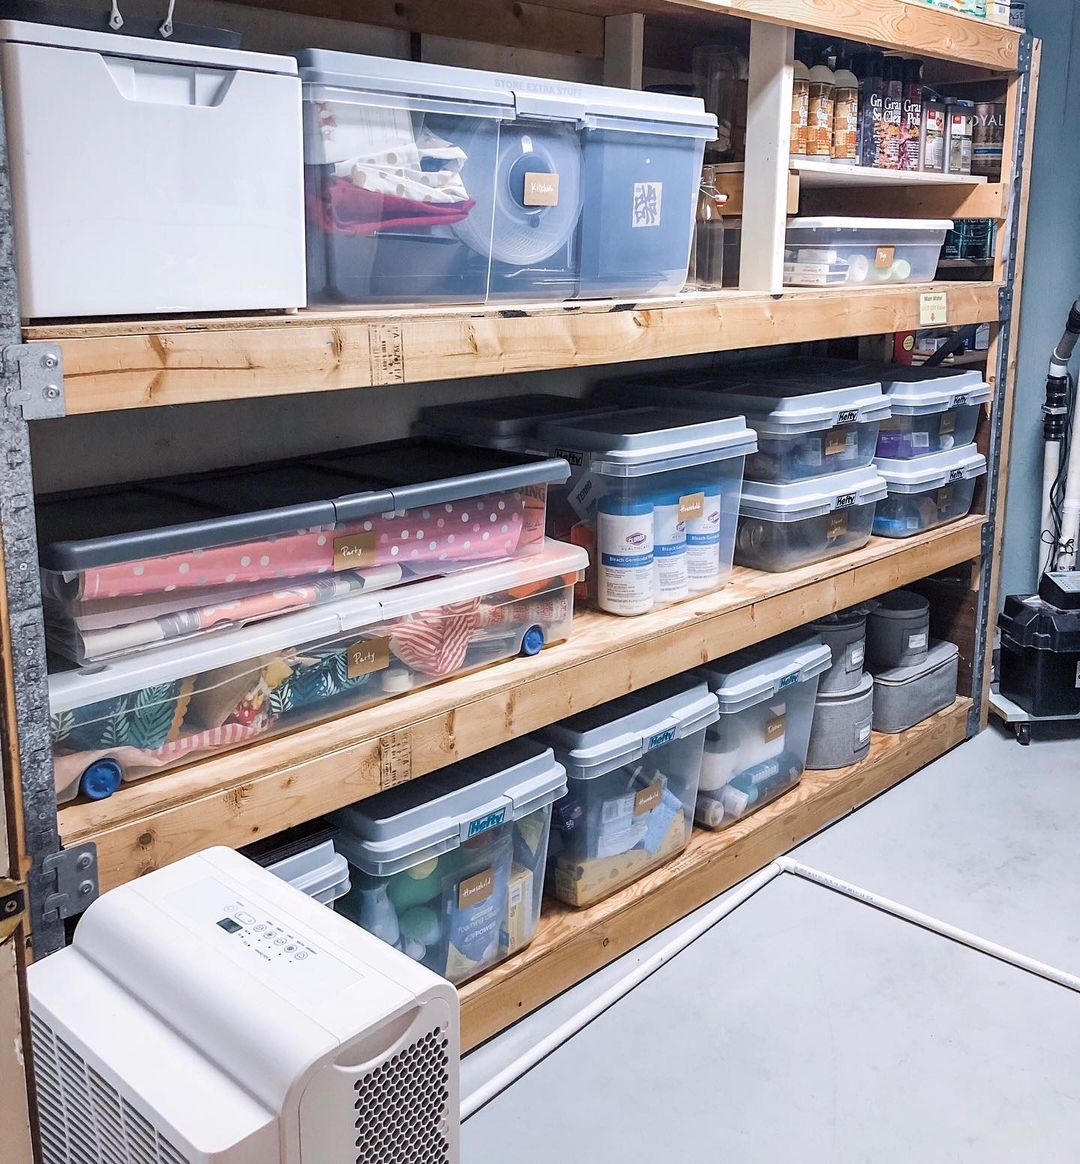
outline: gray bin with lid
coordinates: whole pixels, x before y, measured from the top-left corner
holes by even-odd
[[[874,690],[873,677],[866,673],[861,673],[859,684],[853,689],[840,692],[818,692],[807,753],[806,766],[807,770],[827,770],[848,766],[865,758],[869,751],[872,731]]]
[[[818,635],[829,648],[832,654],[832,666],[820,676],[818,693],[839,693],[851,691],[860,686],[864,672],[866,637],[866,612],[864,607],[852,607],[817,620],[808,625],[808,630]]]
[[[943,641],[933,641],[925,661],[916,665],[877,672],[874,676],[873,730],[889,733],[902,732],[934,714],[952,705],[956,698],[958,675],[958,649],[954,644]]]
[[[690,839],[706,729],[717,720],[717,702],[702,679],[683,674],[573,716],[540,732],[537,739],[551,745],[567,772],[568,794],[555,808],[547,891],[572,906],[587,906],[623,887],[680,852]]]
[[[335,843],[354,869],[350,893],[339,902],[338,911],[455,984],[467,980],[524,947],[534,935],[540,911],[552,805],[566,790],[566,774],[549,749],[529,739],[516,739],[423,778],[391,789],[330,816],[338,830]]]
[[[912,666],[925,660],[928,652],[930,616],[928,599],[910,590],[897,590],[883,596],[876,601],[867,619],[867,653],[873,670]]]

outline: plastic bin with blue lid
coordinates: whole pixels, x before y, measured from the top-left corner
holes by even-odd
[[[559,460],[410,439],[198,474],[48,495],[37,503],[38,535],[50,649],[77,662],[96,661],[256,621],[488,561],[525,556],[543,549],[547,487],[568,477],[570,469]]]
[[[886,496],[886,483],[872,465],[868,467],[785,484],[744,482],[740,507],[740,519],[735,551],[736,564],[770,572],[784,572],[861,548],[874,532],[875,509]]]
[[[647,687],[566,719],[536,734],[539,741],[553,747],[557,759],[566,768],[568,792],[554,808],[547,891],[572,906],[585,907],[627,885],[680,852],[690,839],[706,730],[717,720],[717,703],[704,681],[687,674]]]
[[[786,231],[783,281],[785,285],[826,287],[830,286],[857,287],[932,282],[935,276],[942,246],[953,224],[951,220],[920,220],[849,217],[797,217],[789,220]]]
[[[676,293],[685,281],[704,143],[715,138],[716,122],[699,100],[407,61],[309,49],[298,56],[304,89],[309,301],[315,303],[478,301],[506,295],[524,299]]]
[[[832,664],[831,650],[816,636],[793,632],[725,657],[695,672],[718,700],[719,718],[706,734],[695,820],[708,828],[725,828],[785,793],[799,782],[805,766],[819,678]]]
[[[739,417],[713,421],[698,413],[662,408],[629,408],[587,413],[539,425],[538,445],[571,464],[571,482],[553,494],[548,531],[591,547],[590,593],[600,610],[631,617],[720,588],[730,575],[745,457],[756,449],[755,435]]]
[[[890,403],[891,416],[882,422],[878,436],[876,457],[896,460],[916,458],[970,444],[974,440],[981,407],[990,400],[991,390],[979,371],[930,367],[881,367],[880,377]]]
[[[537,430],[540,424],[592,412],[606,411],[606,405],[554,394],[534,393],[491,399],[471,400],[423,407],[413,428],[414,435],[462,444],[514,451],[537,452]]]
[[[464,982],[527,946],[534,936],[540,913],[553,803],[566,791],[566,773],[548,748],[528,739],[517,739],[455,764],[426,777],[395,787],[330,816],[337,829],[335,843],[353,868],[352,889],[337,907],[340,913],[454,983]]]
[[[319,720],[325,720],[521,654],[530,655],[571,635],[575,587],[588,560],[584,549],[549,542],[540,554],[475,567],[392,590],[354,596],[277,618],[50,676],[51,733],[58,800],[107,798],[126,780],[139,779]]]
[[[873,524],[873,533],[879,536],[898,538],[909,537],[967,516],[972,506],[976,480],[987,472],[986,458],[973,443],[961,447],[907,460],[876,459],[876,468],[887,484],[888,497],[879,503]]]

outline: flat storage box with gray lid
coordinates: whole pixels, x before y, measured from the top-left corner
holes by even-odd
[[[0,44],[21,310],[28,318],[293,309],[305,303],[300,81],[292,58],[22,21],[0,21]]]
[[[664,408],[644,407],[587,413],[543,423],[538,428],[539,445],[551,456],[564,458],[571,466],[571,479],[565,490],[553,491],[549,532],[591,548],[590,593],[602,611],[633,616],[720,588],[730,576],[745,458],[756,448],[756,437],[740,417],[712,421],[699,413]]]
[[[864,759],[869,752],[872,734],[874,688],[873,677],[867,673],[860,673],[858,685],[849,691],[817,692],[806,762],[807,770],[829,770],[848,766]]]
[[[851,691],[860,685],[864,671],[866,639],[866,607],[854,607],[822,618],[808,625],[807,629],[821,638],[832,654],[832,666],[820,676],[819,693],[842,693]]]
[[[784,572],[861,548],[871,537],[875,508],[886,495],[886,484],[872,466],[783,485],[745,481],[743,489],[735,557],[736,564],[772,572]]]
[[[874,602],[867,619],[866,633],[869,664],[873,670],[912,666],[925,660],[928,652],[930,619],[929,601],[920,594],[906,590],[898,590],[883,596]]]
[[[422,409],[413,430],[416,435],[461,444],[514,451],[536,452],[538,443],[536,434],[540,423],[560,420],[585,413],[606,411],[605,406],[566,396],[538,393],[491,399],[482,399],[429,406]]]
[[[874,674],[873,730],[894,734],[904,731],[932,715],[951,706],[956,699],[958,676],[958,648],[950,642],[932,640],[926,660],[912,666],[879,671]]]
[[[309,50],[298,55],[304,90],[309,299],[313,303],[476,301],[507,296],[525,299],[677,293],[685,282],[705,142],[716,138],[716,120],[699,99],[609,88],[410,61]]]
[[[980,373],[974,370],[918,367],[883,366],[879,373],[891,406],[891,416],[883,422],[878,436],[876,457],[897,460],[915,458],[967,445],[973,442],[981,409],[990,399],[991,391]]]
[[[658,683],[562,721],[537,734],[537,740],[551,745],[567,772],[568,796],[555,806],[547,891],[572,906],[587,906],[630,883],[680,852],[690,839],[706,730],[717,718],[717,701],[700,678],[684,675]]]
[[[697,822],[709,828],[724,828],[770,802],[798,783],[804,767],[819,677],[831,666],[831,652],[818,637],[794,631],[723,658],[693,673],[704,680],[719,702],[719,720],[707,731],[696,810]]]
[[[962,518],[970,512],[977,478],[986,473],[986,460],[973,443],[958,448],[907,460],[876,459],[875,466],[887,484],[888,496],[878,505],[872,531],[879,536],[899,538],[908,537]]]
[[[550,749],[528,739],[518,739],[377,795],[330,816],[338,831],[334,842],[353,868],[352,887],[337,911],[454,983],[464,982],[528,945],[534,935],[540,912],[552,806],[566,791],[566,775]]]
[[[334,847],[334,828],[326,821],[316,821],[287,830],[245,849],[245,854],[260,865],[322,904],[334,909],[334,903],[350,891],[349,863]]]
[[[951,220],[920,220],[848,217],[797,217],[789,220],[786,233],[783,281],[785,285],[823,287],[841,285],[849,289],[853,287],[932,282],[935,276],[942,246],[953,224]]]

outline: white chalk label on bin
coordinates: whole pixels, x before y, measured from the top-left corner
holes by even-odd
[[[859,642],[851,647],[848,652],[845,670],[852,671],[863,667],[865,651],[863,642]]]
[[[855,746],[857,751],[869,741],[871,735],[872,719],[868,718],[855,724]]]
[[[528,206],[557,206],[559,197],[559,175],[555,173],[525,173],[524,178],[523,205]]]
[[[939,424],[939,432],[943,435],[952,434],[955,430],[955,426],[956,416],[954,411],[949,410],[941,414]]]
[[[368,638],[353,643],[347,650],[347,675],[350,680],[390,667],[390,646],[388,638]]]
[[[843,428],[835,428],[828,431],[825,436],[825,456],[833,456],[844,453],[850,446],[854,446],[857,442],[857,434],[845,432]]]
[[[334,571],[351,570],[375,564],[376,548],[376,536],[374,532],[369,532],[342,536],[334,539],[333,546]]]
[[[875,249],[874,266],[877,269],[887,269],[892,267],[895,257],[895,246],[883,245],[885,246],[879,246]]]
[[[664,786],[663,781],[656,779],[648,786],[638,791],[635,796],[634,807],[634,816],[639,816],[651,811],[659,805],[662,798]]]
[[[919,299],[919,327],[944,326],[947,322],[947,292],[921,292]]]
[[[926,648],[927,644],[927,635],[924,631],[917,634],[908,635],[908,650],[920,650]]]
[[[705,500],[705,495],[702,491],[691,494],[680,496],[679,501],[679,519],[684,522],[704,518]]]
[[[488,868],[460,882],[458,888],[458,909],[464,909],[478,905],[490,898],[494,889],[494,874],[492,868]]]
[[[831,512],[828,516],[826,532],[827,540],[831,541],[846,534],[848,530],[848,515],[845,510]]]
[[[653,227],[661,225],[663,183],[658,182],[634,182],[631,224],[633,228]]]
[[[786,724],[786,715],[777,715],[769,719],[764,726],[763,737],[766,742],[770,742],[784,735]]]

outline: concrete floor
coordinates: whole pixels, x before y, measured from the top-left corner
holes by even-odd
[[[1080,994],[828,890],[784,873],[473,1116],[463,1127],[464,1164],[694,1164],[703,1162],[830,1164],[1071,1162],[1080,1159]],[[1074,974],[1080,970],[1080,739],[1038,740],[1026,750],[992,728],[794,851],[798,860]],[[463,1095],[478,1087],[689,924],[691,917],[581,984],[469,1056],[463,1066]]]

